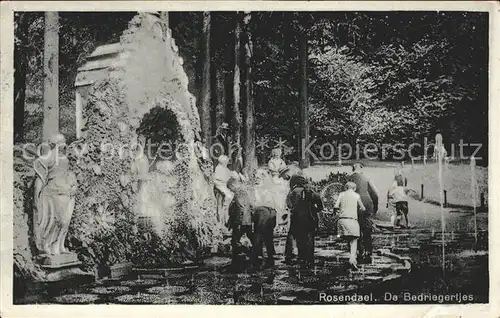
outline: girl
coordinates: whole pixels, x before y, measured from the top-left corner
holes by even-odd
[[[349,263],[354,269],[358,269],[356,257],[357,247],[357,242],[360,235],[360,227],[358,221],[358,207],[363,212],[366,210],[362,202],[359,194],[355,192],[356,188],[356,184],[352,182],[348,182],[346,185],[346,191],[340,193],[335,204],[335,209],[339,209],[338,230],[339,236],[342,237],[348,241],[350,246],[350,252]]]

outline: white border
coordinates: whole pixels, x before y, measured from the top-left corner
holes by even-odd
[[[223,317],[246,316],[298,317],[309,316],[348,317],[354,314],[358,317],[482,317],[500,317],[500,300],[500,281],[499,277],[500,255],[500,243],[499,234],[500,218],[499,199],[492,194],[500,194],[499,175],[499,126],[495,126],[500,117],[498,103],[500,96],[500,80],[498,72],[500,68],[500,5],[494,1],[322,1],[313,2],[293,1],[190,1],[182,2],[176,1],[162,2],[152,1],[108,2],[94,1],[43,2],[24,1],[20,2],[0,2],[1,53],[0,58],[1,72],[0,111],[0,179],[1,183],[0,222],[1,237],[0,244],[0,317],[181,317],[188,316]],[[328,11],[382,11],[386,10],[409,11],[488,11],[490,22],[490,83],[489,128],[490,132],[489,189],[490,196],[489,201],[489,226],[490,244],[489,248],[490,290],[490,305],[328,305],[288,306],[220,306],[196,305],[12,305],[12,209],[13,159],[12,155],[13,115],[13,11],[160,11],[166,11]]]

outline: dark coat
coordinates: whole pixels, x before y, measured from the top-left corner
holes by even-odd
[[[379,201],[377,193],[370,180],[363,174],[355,172],[349,177],[349,181],[355,182],[356,186],[356,191],[361,197],[362,202],[366,209],[365,213],[369,216],[377,212],[378,208],[378,201]]]
[[[243,186],[234,191],[234,197],[229,207],[229,222],[232,228],[240,225],[247,226],[252,224],[252,205],[250,197],[248,193],[249,190]]]
[[[291,232],[295,235],[305,232],[316,231],[318,224],[318,213],[323,209],[323,205],[320,196],[306,185],[298,185],[293,187],[287,197],[287,204],[291,211]]]
[[[253,209],[252,215],[252,219],[254,226],[254,232],[263,231],[261,232],[269,231],[273,231],[276,224],[276,210],[272,208],[264,206],[258,206]]]

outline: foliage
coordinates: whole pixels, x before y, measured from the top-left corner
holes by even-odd
[[[342,191],[344,186],[348,180],[348,174],[339,172],[331,172],[327,178],[314,182],[310,181],[312,186],[315,191],[321,194],[325,190],[326,190],[322,199],[324,208],[322,212],[324,212],[319,214],[319,220],[318,231],[323,233],[332,234],[336,234],[337,232],[336,226],[337,216],[333,214],[333,208],[335,196]]]
[[[436,58],[448,43],[431,43],[423,39],[407,47],[391,44],[381,46],[373,53],[372,61],[368,62],[355,54],[346,46],[338,48],[328,46],[314,52],[310,56],[315,76],[311,82],[311,116],[314,133],[321,136],[346,138],[350,142],[400,143],[408,144],[430,136],[448,118],[454,116],[454,107],[465,98],[465,89],[456,83],[454,77],[441,74],[435,74]]]
[[[389,122],[390,128],[377,133],[392,141],[408,139],[417,140],[436,129],[443,118],[449,118],[453,111],[453,106],[464,98],[464,91],[454,80],[451,76],[432,74],[436,63],[435,59],[444,48],[445,43],[433,44],[426,44],[427,40],[413,44],[410,48],[392,45],[382,46],[376,54],[375,59],[382,55],[384,60],[379,67],[378,74],[385,74],[377,79],[378,94],[388,113],[393,112],[399,120]],[[371,135],[375,135],[373,131],[368,131]]]
[[[154,145],[153,149],[153,154],[157,153],[158,147],[163,144],[169,144],[173,147],[178,140],[181,140],[180,129],[177,119],[172,110],[163,108],[159,106],[156,106],[149,111],[143,118],[137,131],[137,134],[142,136],[152,145]]]
[[[331,172],[326,179],[323,179],[318,181],[312,182],[312,180],[311,179],[311,183],[315,191],[319,192],[327,185],[334,183],[346,184],[348,181],[348,175],[347,173],[335,172],[337,173]]]
[[[82,66],[87,56],[99,45],[116,42],[134,13],[121,13],[95,12],[82,14],[77,12],[60,12],[59,26],[59,58],[60,122],[61,132],[66,136],[68,141],[74,140],[76,136],[75,125],[75,118],[74,83],[78,67]],[[25,137],[26,142],[41,142],[43,94],[43,81],[44,17],[43,12],[15,12],[15,40],[16,48],[25,53],[28,65],[26,86]],[[17,22],[22,15],[28,20],[28,30],[18,29]],[[102,21],[107,21],[103,25]]]
[[[135,264],[140,264],[140,266],[147,268],[152,268],[156,267],[160,264],[163,266],[168,266],[172,264],[171,251],[169,247],[165,245],[160,236],[154,231],[147,232],[140,232],[143,234],[137,236],[132,250],[135,252],[131,256],[131,261]]]
[[[337,48],[327,47],[324,51],[310,56],[315,76],[311,86],[311,120],[314,128],[313,133],[327,137],[338,136],[344,136],[351,140],[355,140],[364,133],[370,124],[366,121],[366,117],[372,112],[379,108],[378,101],[375,97],[375,84],[373,76],[375,70],[373,66],[362,62],[358,57],[346,53],[347,47]]]
[[[487,36],[487,17],[482,13],[420,12],[334,12],[298,13],[290,12],[256,12],[251,25],[254,39],[254,90],[256,110],[257,137],[272,136],[289,140],[291,145],[297,145],[298,110],[298,46],[296,35],[302,28],[297,19],[303,15],[308,15],[310,54],[309,88],[312,138],[384,143],[396,141],[406,143],[432,136],[438,131],[443,133],[445,141],[462,137],[486,144],[487,120],[487,69],[488,65]],[[132,13],[60,13],[60,47],[61,128],[70,141],[74,135],[74,102],[73,83],[77,68],[97,45],[116,41]],[[36,141],[41,126],[43,39],[43,13],[15,13],[16,47],[26,53],[28,60],[26,111],[26,141]],[[189,89],[197,96],[200,84],[201,64],[201,12],[170,12],[170,26],[185,62],[184,66],[189,77]],[[212,23],[213,34],[212,61],[213,69],[222,68],[226,76],[226,104],[232,105],[231,91],[233,31],[236,15],[232,13],[214,12]],[[28,16],[29,28],[25,41],[17,24],[21,14]],[[227,119],[233,117],[228,106]],[[108,21],[104,28],[101,22],[104,18]]]

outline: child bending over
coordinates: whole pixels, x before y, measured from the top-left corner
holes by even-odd
[[[252,248],[249,252],[248,247],[244,252],[249,255],[253,265],[260,267],[259,255],[261,257],[264,245],[266,246],[267,258],[266,267],[274,267],[274,260],[275,250],[273,241],[274,237],[273,232],[276,225],[276,209],[264,206],[254,206],[249,186],[241,182],[241,180],[236,178],[231,178],[228,183],[228,187],[234,194],[234,198],[229,210],[230,220],[230,224],[233,231],[231,243],[233,252],[233,264],[236,270],[238,264],[237,260],[239,252],[244,248],[241,243],[242,237],[245,236],[252,241]]]

